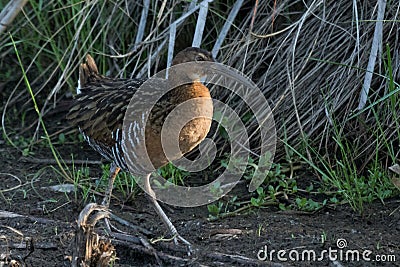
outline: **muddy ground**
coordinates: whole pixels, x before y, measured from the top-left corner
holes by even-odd
[[[120,244],[116,241],[111,241],[115,247],[117,259],[114,266],[289,266],[392,266],[400,266],[400,199],[391,199],[384,203],[376,202],[367,206],[363,216],[354,213],[349,206],[343,205],[332,208],[325,208],[315,213],[308,213],[293,211],[281,211],[273,206],[261,209],[255,209],[248,213],[211,222],[207,220],[208,216],[207,207],[187,208],[177,208],[164,205],[166,211],[182,236],[194,245],[194,253],[188,257],[184,248],[167,241],[157,243],[153,245],[155,251],[146,251],[139,245]],[[62,178],[48,168],[49,164],[28,159],[2,141],[0,167],[1,194],[0,201],[0,266],[7,266],[13,259],[17,266],[70,266],[77,219],[80,212],[86,203],[80,203],[80,193],[76,199],[74,193],[63,193],[51,191],[48,187],[62,183]],[[111,205],[113,213],[150,231],[152,239],[168,235],[166,228],[160,221],[143,193],[139,193],[134,201],[122,205],[114,199]],[[79,152],[81,159],[100,160],[99,156],[85,146]],[[34,159],[51,159],[50,153],[36,152]],[[308,261],[308,255],[313,256],[310,251],[315,251],[316,259]],[[101,222],[96,231],[103,237]],[[92,169],[100,169],[99,165],[92,165]],[[360,260],[351,260],[358,255]],[[300,260],[296,260],[296,251]],[[329,250],[332,257],[328,257]],[[381,259],[387,262],[377,261]]]

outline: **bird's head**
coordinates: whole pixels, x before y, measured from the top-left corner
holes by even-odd
[[[172,62],[172,65],[183,64],[181,63],[192,62],[200,62],[204,61],[215,62],[215,60],[210,52],[206,50],[200,48],[194,47],[189,47],[179,52],[174,58]]]
[[[206,62],[216,62],[212,55],[209,51],[195,47],[188,47],[177,54],[174,58],[172,62],[172,66],[176,66],[174,74],[176,74],[174,78],[178,78],[188,79],[192,81],[199,81],[207,76],[207,67],[201,63]],[[200,63],[198,64],[192,64],[194,63]],[[185,63],[191,63],[189,64],[184,64]],[[183,64],[185,65],[179,65]]]

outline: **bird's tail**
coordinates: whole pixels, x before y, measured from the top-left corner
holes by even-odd
[[[79,68],[79,77],[77,90],[77,94],[80,94],[80,89],[85,86],[91,77],[96,76],[99,74],[98,69],[96,64],[93,58],[88,54],[86,57],[86,62],[81,64]]]

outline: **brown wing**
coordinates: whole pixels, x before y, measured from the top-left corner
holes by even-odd
[[[114,145],[113,133],[122,128],[123,120],[127,106],[135,91],[135,89],[121,89],[117,90],[113,89],[82,89],[81,93],[75,101],[67,117],[71,123],[79,127],[82,132],[87,136],[97,142],[110,146]]]

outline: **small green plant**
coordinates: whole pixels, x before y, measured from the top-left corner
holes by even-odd
[[[226,153],[220,162],[221,167],[226,168],[230,168],[229,164],[231,160],[232,161],[231,166],[233,166],[237,168],[236,170],[230,170],[231,172],[235,171],[243,175],[243,178],[248,180],[252,179],[253,176],[255,171],[258,167],[256,161],[251,157],[250,156],[246,158],[240,157],[232,157],[227,153]]]
[[[314,201],[313,199],[309,198],[301,197],[297,197],[295,201],[296,205],[299,210],[310,211],[315,211],[320,209],[327,204],[327,199],[323,200],[323,202],[322,203]]]
[[[222,195],[223,194],[223,190],[222,190],[220,181],[216,181],[214,182],[213,182],[210,188],[211,193],[215,196],[218,197]]]
[[[221,201],[219,201],[219,202],[207,205],[208,213],[209,211],[209,216],[212,218],[218,217],[223,209],[224,203]]]
[[[256,191],[258,196],[256,197],[258,198],[252,197],[250,201],[250,202],[253,206],[258,207],[262,206],[262,204],[264,204],[266,200],[266,195],[263,188],[262,187],[258,187]]]
[[[168,163],[168,164],[164,166],[158,170],[159,175],[166,179],[170,182],[176,185],[179,185],[184,186],[185,184],[185,178],[189,176],[191,174],[190,173],[175,166],[172,163]]]
[[[209,213],[209,220],[215,220],[221,217],[226,217],[232,214],[235,214],[236,211],[241,208],[242,203],[237,202],[238,197],[236,196],[232,196],[227,202],[222,200],[214,203],[207,206]]]
[[[66,140],[65,134],[64,133],[60,133],[58,137],[58,144],[65,144]]]
[[[90,183],[89,168],[86,166],[82,166],[78,167],[73,163],[71,172],[72,174],[73,183],[75,188],[74,193],[74,202],[79,202],[82,198],[85,203],[89,195],[91,186]],[[82,191],[82,196],[78,196],[78,191]]]
[[[289,178],[283,173],[281,164],[273,164],[273,166],[267,177],[264,182],[266,186],[268,197],[273,200],[276,201],[278,195],[283,194],[289,195],[292,194],[296,194],[298,190],[297,183],[295,179]]]
[[[66,198],[70,200],[70,196],[68,193],[71,191],[74,193],[72,202],[78,203],[83,200],[86,201],[91,191],[91,187],[89,169],[86,165],[76,166],[72,157],[72,166],[65,167],[64,171],[51,165],[46,167],[35,174],[36,176],[41,175],[42,172],[48,168],[56,174],[54,179],[48,179],[48,183],[52,185],[56,182],[58,184],[54,186],[62,185],[55,190],[61,191],[66,193]],[[69,189],[69,185],[73,185],[73,190],[63,190],[65,184]],[[61,164],[66,165],[64,161],[60,158]],[[66,173],[69,175],[67,176],[63,175]]]

